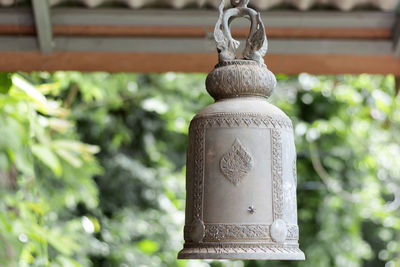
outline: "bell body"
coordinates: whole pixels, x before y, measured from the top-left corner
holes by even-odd
[[[267,102],[266,98],[259,95],[269,96],[276,82],[274,76],[264,67],[261,71],[266,72],[265,81],[266,85],[255,91],[254,96],[250,94],[237,95],[228,84],[225,89],[221,89],[221,82],[216,84],[219,93],[223,92],[234,97],[220,99],[197,114],[191,122],[189,132],[186,187],[187,193],[184,235],[185,242],[184,247],[177,257],[181,259],[268,259],[301,260],[306,258],[298,246],[299,229],[297,223],[296,184],[296,154],[291,120],[278,108]],[[207,89],[211,95],[216,81],[212,76],[214,71],[221,71],[216,68],[207,79]],[[249,66],[242,66],[239,74],[244,73]],[[259,71],[250,66],[250,72]],[[222,72],[232,73],[231,69]],[[247,91],[245,83],[243,92]],[[254,90],[254,80],[251,85]],[[259,80],[255,83],[263,82]]]

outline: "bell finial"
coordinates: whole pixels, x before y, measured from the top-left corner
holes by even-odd
[[[230,60],[236,60],[236,51],[239,46],[240,42],[234,39],[233,38],[230,31],[230,24],[235,18],[242,17],[248,18],[251,22],[249,35],[246,42],[246,46],[243,52],[243,59],[254,60],[264,65],[263,57],[266,53],[268,48],[268,42],[266,37],[264,25],[261,19],[260,14],[253,9],[247,7],[249,0],[230,0],[232,7],[224,11],[224,0],[222,0],[219,7],[219,17],[214,30],[214,37],[219,55],[219,63]]]

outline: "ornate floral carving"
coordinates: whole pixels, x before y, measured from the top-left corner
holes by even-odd
[[[216,242],[234,240],[258,240],[271,241],[270,232],[270,225],[266,224],[205,224],[205,235],[202,242]],[[286,239],[289,240],[298,240],[299,236],[299,230],[297,225],[291,224],[287,224],[287,231],[288,231]],[[193,229],[192,225],[185,225],[184,230],[184,237],[186,241],[192,241],[191,237]]]
[[[192,121],[189,128],[199,128],[204,129],[204,128],[227,127],[255,127],[259,128],[282,129],[292,129],[292,125],[291,121],[287,117],[279,116],[268,116],[256,113],[241,113],[222,113],[204,116],[196,116]]]
[[[235,185],[238,185],[241,181],[248,173],[253,168],[254,162],[253,158],[251,155],[241,143],[237,138],[235,140],[230,149],[230,150],[225,153],[222,157],[220,161],[220,169],[223,174],[229,181]]]
[[[271,130],[272,155],[272,180],[273,208],[274,220],[282,219],[283,215],[283,205],[282,182],[282,144],[281,135],[280,131],[276,130]]]
[[[276,79],[273,73],[271,72],[265,67],[255,61],[243,60],[232,60],[219,63],[213,71],[208,74],[206,81],[206,86],[207,90],[212,97],[217,100],[219,99],[236,97],[241,96],[256,96],[269,97],[276,85]]]
[[[226,60],[228,61],[217,62],[219,63],[215,65],[215,68],[217,68],[232,65],[243,65],[254,66],[258,66],[263,67],[263,65],[256,61],[238,60]]]
[[[194,133],[195,135],[195,139],[197,144],[194,153],[194,183],[193,205],[194,213],[193,212],[194,218],[192,219],[202,219],[202,204],[203,200],[204,168],[203,164],[204,162],[204,141],[205,137],[204,132],[205,129],[197,128]]]
[[[269,225],[263,224],[205,224],[205,236],[203,240],[205,242],[214,242],[232,240],[270,240],[269,233]]]
[[[193,219],[198,218],[202,218],[203,193],[204,175],[204,165],[205,130],[208,128],[231,127],[248,127],[267,128],[274,129],[271,131],[272,137],[272,150],[274,162],[272,167],[273,171],[273,186],[274,208],[274,216],[278,215],[282,216],[282,203],[281,152],[281,139],[279,130],[274,130],[275,129],[292,129],[292,122],[287,118],[279,116],[267,116],[254,113],[220,113],[216,114],[203,116],[197,116],[191,121],[190,128],[190,135],[195,137],[190,140],[194,148],[193,152],[194,158],[194,177],[193,210]],[[279,161],[276,161],[275,154],[279,157]],[[278,199],[280,199],[281,203],[278,203]],[[278,191],[281,193],[276,193]]]

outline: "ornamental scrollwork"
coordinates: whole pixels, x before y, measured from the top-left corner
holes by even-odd
[[[236,59],[236,51],[240,44],[241,43],[233,38],[230,31],[230,24],[235,18],[242,17],[249,19],[251,23],[249,36],[246,41],[246,45],[243,54],[243,58],[256,61],[263,65],[264,63],[263,57],[266,53],[268,48],[268,42],[266,37],[264,25],[261,19],[260,14],[253,9],[247,7],[249,0],[230,0],[232,7],[224,11],[224,0],[222,0],[219,6],[219,17],[214,30],[214,37],[219,57],[219,63]]]
[[[254,163],[254,159],[244,146],[240,142],[237,138],[235,140],[231,147],[222,157],[220,161],[220,169],[222,173],[232,184],[237,185],[241,182],[244,177],[248,174],[253,167]]]

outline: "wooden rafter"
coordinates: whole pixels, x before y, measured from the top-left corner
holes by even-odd
[[[174,71],[197,72],[208,71],[216,62],[215,47],[211,35],[216,18],[216,10],[166,10],[82,9],[70,8],[52,9],[51,13],[43,7],[36,6],[35,17],[29,9],[0,9],[0,71],[23,70],[27,71],[38,70],[124,71],[147,72]],[[393,28],[396,23],[396,15],[392,12],[331,12],[268,11],[262,13],[269,40],[269,49],[266,60],[270,68],[277,72],[292,73],[304,72],[317,73],[388,73],[400,74],[400,61],[393,56]],[[239,22],[233,27],[233,35],[238,38],[245,38],[248,33],[248,24]],[[50,56],[41,54],[36,51],[53,52]],[[48,12],[46,18],[40,18],[41,12]],[[41,3],[48,1],[36,0]]]
[[[40,50],[43,53],[51,53],[53,48],[53,42],[52,25],[50,15],[50,8],[48,0],[32,0],[32,11],[33,9],[35,27]]]
[[[68,70],[74,70],[86,72],[95,71],[120,72],[140,72],[145,73],[174,71],[181,72],[209,72],[217,62],[217,53],[131,53],[109,52],[54,52],[49,55],[44,55],[37,52],[23,51],[25,52],[0,52],[0,71],[24,71],[28,72],[41,70],[45,71]],[[326,55],[270,54],[265,57],[265,61],[269,68],[275,73],[297,74],[302,72],[306,72],[314,74],[358,74],[363,73],[386,74],[391,73],[396,75],[400,75],[400,60],[389,55],[374,56],[348,55]]]

